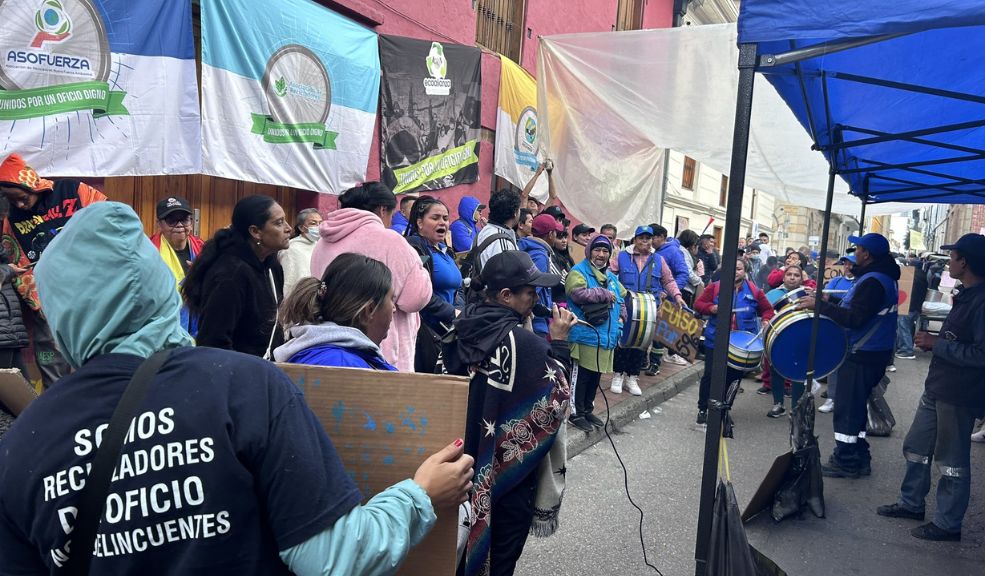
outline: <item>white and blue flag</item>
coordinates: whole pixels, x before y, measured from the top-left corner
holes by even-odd
[[[62,176],[105,176],[197,173],[201,170],[200,122],[191,8],[189,0],[1,0],[0,5],[0,129],[0,157],[17,151],[42,174]]]
[[[202,55],[203,171],[218,176],[337,194],[365,179],[379,98],[380,68],[377,34],[309,0],[273,0],[261,3],[250,0],[202,0]]]

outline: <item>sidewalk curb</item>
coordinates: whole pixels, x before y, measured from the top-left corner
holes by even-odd
[[[644,410],[649,410],[699,382],[703,369],[703,363],[697,363],[678,372],[655,385],[645,389],[642,396],[630,398],[613,407],[610,413],[609,426],[617,430],[637,419]],[[572,458],[607,437],[601,429],[595,429],[592,433],[584,432],[570,425],[567,428],[567,458]],[[604,420],[604,401],[600,406],[597,402],[596,407],[597,415]]]

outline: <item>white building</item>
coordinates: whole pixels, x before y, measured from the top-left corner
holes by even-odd
[[[675,151],[670,151],[667,166],[662,224],[670,232],[676,234],[685,229],[691,229],[700,234],[704,232],[714,236],[721,247],[726,212],[728,176],[701,164]],[[775,198],[766,192],[753,189],[747,186],[744,191],[741,230],[742,236],[757,236],[759,232],[773,233],[776,228],[774,215]],[[732,0],[693,0],[689,3],[687,13],[682,20],[682,26],[735,22],[738,15],[738,5]]]

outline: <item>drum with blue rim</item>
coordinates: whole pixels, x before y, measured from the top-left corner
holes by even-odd
[[[792,307],[787,307],[772,319],[765,333],[766,352],[771,364],[783,378],[794,381],[805,381],[807,377],[807,366],[811,335],[813,312]],[[846,357],[848,348],[847,332],[828,317],[820,316],[814,370],[814,379],[822,378],[837,370]]]
[[[757,369],[760,365],[764,351],[764,341],[756,334],[746,331],[735,330],[730,333],[728,353],[728,366],[736,370],[747,372]]]

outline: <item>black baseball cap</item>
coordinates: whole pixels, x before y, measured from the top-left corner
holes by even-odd
[[[559,206],[553,205],[549,206],[542,211],[541,214],[547,214],[551,216],[560,221],[564,220],[565,216],[562,210]]]
[[[188,214],[193,214],[193,211],[188,201],[181,197],[173,196],[159,201],[156,207],[156,215],[158,220],[162,220],[171,214],[177,212],[184,212]]]
[[[985,272],[985,235],[974,233],[970,233],[963,235],[955,244],[941,246],[940,250],[957,250],[964,259],[971,265],[972,271],[978,274]]]
[[[595,228],[590,227],[582,223],[575,225],[571,231],[571,235],[574,236],[587,233],[593,233],[596,231]]]
[[[492,256],[483,267],[481,273],[481,278],[485,286],[495,292],[507,288],[513,288],[522,286],[551,287],[558,285],[562,279],[559,275],[543,273],[539,270],[526,252],[515,250],[508,250]]]

